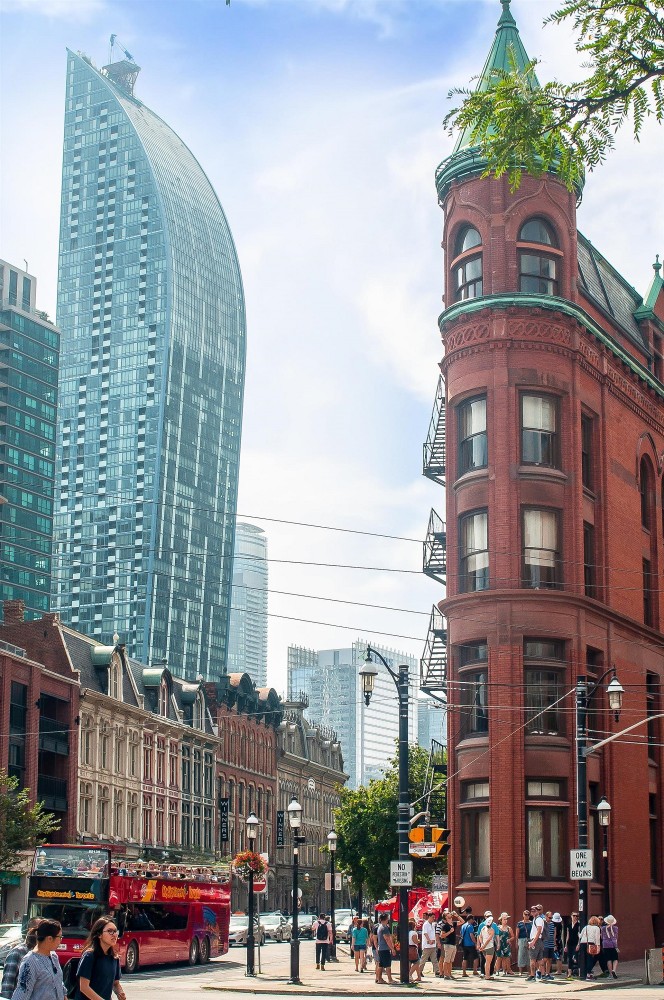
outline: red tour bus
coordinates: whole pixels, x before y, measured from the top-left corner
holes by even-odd
[[[64,939],[58,949],[61,965],[80,953],[94,921],[105,913],[113,916],[120,931],[118,943],[122,967],[128,973],[136,972],[141,964],[152,965],[188,960],[190,965],[203,964],[228,950],[231,886],[229,869],[219,870],[201,866],[156,864],[152,862],[118,859],[108,846],[46,845],[36,849],[29,885],[28,917],[45,917],[61,921]]]

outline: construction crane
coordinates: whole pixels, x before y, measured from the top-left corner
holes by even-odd
[[[113,58],[113,52],[115,45],[119,48],[129,62],[135,62],[134,58],[131,54],[122,44],[118,39],[116,34],[110,34],[109,63],[111,63]]]

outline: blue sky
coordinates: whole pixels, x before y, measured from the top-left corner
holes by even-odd
[[[443,491],[421,477],[421,448],[431,413],[441,349],[436,320],[442,305],[442,219],[433,184],[434,168],[452,147],[442,128],[450,86],[465,85],[482,67],[501,10],[498,0],[234,0],[229,8],[220,0],[1,0],[1,256],[22,266],[24,257],[38,280],[38,304],[54,314],[66,46],[87,53],[99,67],[107,61],[109,35],[114,32],[142,67],[135,93],[180,134],[206,169],[230,221],[243,270],[248,313],[248,360],[239,506],[240,514],[309,522],[422,539],[432,505],[444,515]],[[443,593],[421,575],[274,564],[270,564],[270,589],[420,611],[408,614],[270,593],[271,614],[318,621],[341,627],[270,618],[270,681],[283,690],[288,642],[319,648],[349,645],[360,634],[420,656],[431,606]],[[662,252],[661,131],[650,125],[637,145],[625,131],[606,165],[589,177],[577,221],[581,229],[642,294],[649,285],[655,252]],[[422,547],[415,541],[402,542],[258,521],[268,530],[271,558],[354,564],[418,571]],[[540,26],[554,4],[537,0],[513,0],[512,8],[528,53],[542,58],[539,79],[574,77],[578,65],[568,30]]]

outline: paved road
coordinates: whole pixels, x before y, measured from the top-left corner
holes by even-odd
[[[157,993],[165,1000],[177,1000],[198,994],[200,1000],[224,1000],[231,997],[292,995],[337,1000],[341,996],[361,996],[412,995],[417,992],[428,996],[485,998],[499,1000],[503,997],[558,1000],[602,1000],[612,993],[615,1000],[648,1000],[659,995],[664,1000],[664,988],[629,985],[599,982],[588,984],[557,982],[549,986],[535,986],[520,978],[493,980],[486,984],[483,980],[457,978],[451,983],[429,977],[424,987],[413,989],[406,987],[376,987],[372,973],[362,976],[354,974],[354,964],[343,950],[339,949],[340,963],[328,966],[323,974],[315,970],[312,942],[302,942],[301,947],[300,973],[303,984],[300,988],[288,986],[290,948],[287,944],[268,944],[260,953],[262,972],[255,980],[245,978],[246,949],[234,947],[225,957],[213,961],[208,966],[191,968],[182,965],[144,970],[133,976],[126,977],[124,983],[128,1000],[155,1000]]]

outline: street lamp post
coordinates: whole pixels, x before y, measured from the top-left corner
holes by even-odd
[[[290,960],[290,975],[289,984],[301,985],[299,974],[299,941],[298,918],[298,878],[299,844],[303,843],[305,838],[299,835],[302,819],[302,808],[294,796],[288,807],[288,816],[289,824],[293,834],[293,861],[292,884],[292,930]]]
[[[603,831],[603,868],[604,896],[604,911],[605,915],[611,914],[610,897],[609,870],[608,847],[608,828],[610,824],[611,812],[611,807],[605,796],[602,797],[597,805],[597,811],[598,821]]]
[[[250,868],[249,874],[248,895],[248,920],[247,943],[246,970],[245,976],[255,977],[255,949],[254,926],[254,879],[253,872]],[[246,834],[249,845],[249,849],[253,852],[259,824],[258,819],[252,810],[246,821]]]
[[[410,810],[408,780],[408,718],[409,698],[408,677],[409,669],[407,664],[399,664],[397,671],[393,670],[382,655],[368,645],[366,652],[364,666],[360,673],[362,680],[365,703],[368,707],[374,689],[375,679],[378,673],[372,661],[372,656],[377,657],[388,671],[397,688],[399,708],[398,760],[398,784],[399,796],[397,825],[398,841],[398,861],[410,861],[409,846],[409,830]],[[400,979],[401,985],[410,983],[408,952],[408,886],[399,886],[399,905]]]
[[[607,687],[609,706],[617,722],[620,715],[624,690],[617,678],[615,667],[611,667],[589,688],[586,675],[578,675],[576,686],[576,748],[577,808],[577,828],[578,850],[588,850],[588,800],[587,777],[587,754],[595,748],[587,746],[587,720],[589,703],[605,678],[612,673],[612,678]],[[588,918],[588,879],[579,880],[579,921],[581,929],[586,926]]]
[[[330,912],[332,927],[332,942],[330,950],[330,961],[337,962],[336,949],[336,933],[335,910],[335,855],[337,844],[337,835],[333,828],[327,835],[328,846],[330,857]]]

